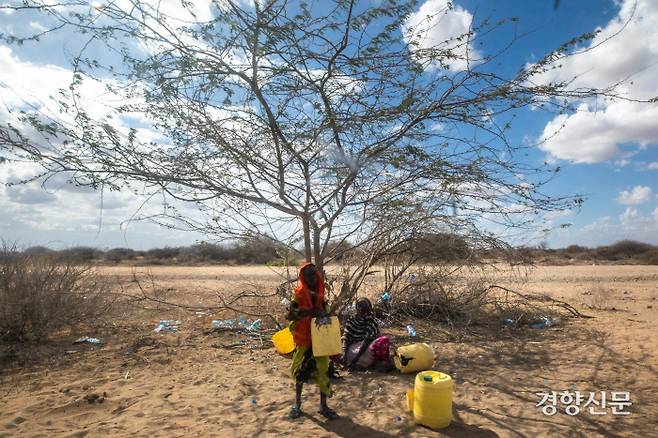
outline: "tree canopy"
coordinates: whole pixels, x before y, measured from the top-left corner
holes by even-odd
[[[579,195],[551,196],[542,190],[560,168],[545,163],[537,165],[523,158],[534,145],[512,143],[506,135],[518,109],[530,107],[552,111],[570,111],[571,99],[615,95],[614,83],[607,89],[576,88],[567,82],[549,83],[536,79],[593,34],[578,36],[533,64],[519,64],[512,74],[502,74],[495,63],[516,41],[515,35],[497,52],[483,55],[474,45],[516,19],[472,23],[469,32],[428,44],[427,33],[451,7],[413,23],[408,18],[418,5],[415,1],[385,0],[378,6],[368,2],[337,0],[318,4],[272,0],[248,3],[230,0],[213,1],[211,13],[202,17],[192,1],[165,8],[166,2],[126,0],[90,4],[76,0],[48,1],[29,0],[1,7],[14,9],[16,13],[38,14],[49,28],[34,35],[2,35],[4,41],[14,44],[37,44],[56,33],[74,30],[79,38],[79,51],[70,56],[72,80],[56,97],[57,113],[36,107],[11,108],[12,118],[0,124],[0,145],[7,159],[35,161],[41,167],[40,179],[65,172],[73,183],[116,190],[138,190],[146,196],[162,195],[162,213],[149,218],[171,226],[199,230],[211,237],[267,238],[284,244],[320,266],[340,254],[341,248],[362,247],[370,265],[419,235],[458,233],[474,248],[505,244],[487,228],[485,221],[509,227],[528,227],[541,212],[570,208],[583,202]],[[84,92],[93,86],[102,86],[111,99],[100,113]],[[184,202],[198,207],[198,215],[182,214],[177,207]]]

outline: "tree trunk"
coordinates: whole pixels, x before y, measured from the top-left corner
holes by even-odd
[[[302,219],[303,224],[304,242],[304,246],[305,262],[312,262],[312,248],[310,232],[310,222],[308,217],[304,216]]]
[[[323,264],[324,258],[321,253],[321,234],[318,228],[314,226],[313,235],[313,245],[314,263],[319,272],[324,276]]]

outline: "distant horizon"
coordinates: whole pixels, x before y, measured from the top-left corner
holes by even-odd
[[[69,246],[54,247],[49,245],[48,243],[42,244],[25,245],[20,242],[14,242],[0,236],[0,242],[10,245],[15,245],[19,250],[23,251],[35,248],[44,248],[55,251],[64,251],[79,248],[87,248],[99,251],[105,252],[118,249],[125,249],[137,252],[146,252],[159,249],[170,248],[187,248],[203,244],[209,244],[223,246],[229,246],[231,242],[227,238],[224,242],[205,240],[185,244],[154,246],[146,248],[139,248],[127,246],[107,246],[103,247],[84,244],[73,244]],[[616,245],[621,242],[631,242],[658,247],[658,244],[634,239],[621,239],[610,243],[593,246],[582,245],[577,243],[559,247],[555,247],[549,246],[545,248],[541,248],[539,244],[533,246],[523,245],[512,246],[512,248],[527,248],[543,250],[562,250],[572,246],[578,246],[589,250]],[[236,239],[233,243],[238,243]]]

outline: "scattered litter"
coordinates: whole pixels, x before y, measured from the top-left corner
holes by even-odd
[[[412,282],[416,280],[417,279],[417,275],[415,274],[410,274],[408,277],[409,281],[413,281]]]
[[[129,372],[128,370],[124,376],[124,380],[127,380],[129,376]]]
[[[134,347],[129,347],[126,352],[126,354],[132,354],[136,352],[136,348]]]
[[[261,320],[259,319],[257,319],[248,326],[247,325],[247,330],[251,331],[255,331],[260,330],[261,326]]]
[[[235,328],[237,324],[236,320],[214,320],[210,323],[212,324],[212,328],[216,329],[223,328]]]
[[[200,318],[205,316],[209,316],[211,314],[210,310],[205,310],[203,311],[197,311],[196,310],[195,315]]]
[[[553,324],[552,320],[548,317],[544,316],[541,321],[535,322],[531,324],[530,323],[530,328],[533,329],[544,329],[552,326]]]
[[[386,303],[390,301],[391,300],[391,296],[389,292],[387,291],[385,291],[381,296],[379,300],[380,303]]]
[[[287,298],[284,297],[281,301],[280,303],[285,306],[287,307],[288,306],[291,304],[291,301]]]
[[[85,336],[74,341],[74,344],[79,344],[84,343],[98,346],[102,344],[101,340],[97,338]]]
[[[252,399],[251,402],[252,406],[255,406],[257,403],[256,399]]]
[[[227,329],[242,328],[246,329],[250,331],[256,331],[260,330],[262,322],[259,318],[251,323],[248,319],[241,315],[237,320],[232,319],[222,320],[213,320],[211,323],[213,329]]]
[[[570,386],[570,388],[574,391],[576,391],[577,387],[578,386],[574,383],[573,382]]]
[[[154,330],[154,332],[171,331],[177,331],[181,323],[181,321],[177,320],[160,320],[158,325]]]
[[[406,326],[407,331],[409,336],[412,337],[416,337],[417,335],[416,331],[412,325],[410,324]]]
[[[79,352],[76,350],[67,350],[66,349],[65,354],[75,354]]]
[[[515,325],[515,321],[514,320],[509,318],[504,318],[506,319],[502,319],[501,322],[504,326],[513,326]]]
[[[402,422],[402,418],[400,416],[396,416],[395,420],[397,424],[403,423]]]

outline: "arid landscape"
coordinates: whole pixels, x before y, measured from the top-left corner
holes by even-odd
[[[658,266],[584,266],[535,267],[524,279],[501,278],[501,283],[513,289],[546,294],[567,302],[591,318],[561,318],[548,328],[539,330],[499,325],[461,330],[414,321],[419,340],[431,343],[435,352],[435,369],[448,373],[454,380],[454,421],[447,429],[435,431],[416,425],[405,407],[405,392],[412,384],[414,375],[341,371],[330,403],[342,417],[328,423],[317,413],[318,389],[305,389],[303,409],[307,415],[295,421],[286,418],[295,393],[287,371],[291,360],[276,353],[270,340],[275,325],[266,319],[257,334],[229,330],[211,331],[211,320],[236,316],[227,314],[202,313],[159,304],[151,300],[117,305],[102,324],[86,335],[101,338],[101,347],[73,343],[82,333],[63,331],[28,355],[22,353],[3,357],[0,379],[0,436],[288,436],[292,433],[320,437],[446,436],[450,437],[619,436],[649,437],[658,429],[656,386],[658,382],[658,346],[656,341],[658,294]],[[134,273],[150,280],[164,300],[201,307],[217,305],[217,290],[225,294],[250,289],[270,292],[281,281],[282,267],[126,267],[99,267],[117,289],[123,284],[125,293],[135,293]],[[548,417],[535,405],[541,400],[536,393],[548,391],[629,392],[632,404],[626,416],[614,415],[608,406],[605,415],[593,415],[581,404],[581,412],[570,417],[559,405],[557,414]],[[178,332],[153,332],[160,319],[177,319],[182,321]],[[402,326],[384,328],[397,345],[411,342]],[[278,303],[277,318],[283,323],[284,306]]]

